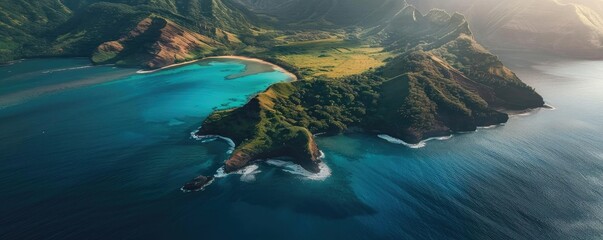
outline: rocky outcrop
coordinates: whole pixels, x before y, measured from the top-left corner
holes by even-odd
[[[214,180],[214,176],[198,176],[184,185],[181,189],[182,191],[187,192],[199,191],[204,189],[207,186]]]

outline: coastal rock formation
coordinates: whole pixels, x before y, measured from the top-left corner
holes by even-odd
[[[187,192],[198,191],[202,190],[211,183],[214,179],[214,177],[210,176],[198,176],[184,185],[181,189],[183,191]]]

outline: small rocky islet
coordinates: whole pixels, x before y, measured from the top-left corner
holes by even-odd
[[[185,184],[181,189],[182,191],[187,192],[191,192],[198,191],[202,190],[207,186],[214,180],[214,176],[198,176]]]

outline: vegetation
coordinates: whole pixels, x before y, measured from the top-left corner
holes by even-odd
[[[5,62],[34,54],[38,52],[45,52],[45,47],[48,40],[44,38],[38,38],[37,35],[41,35],[53,28],[66,21],[72,14],[70,10],[57,1],[45,0],[36,1],[18,0],[12,0],[10,1],[0,1],[0,63]]]
[[[187,1],[165,0],[160,1],[144,0],[139,1],[129,0],[117,0],[99,1],[95,0],[77,1],[61,1],[49,0],[33,1],[17,0],[0,2],[0,42],[0,52],[4,53],[0,62],[4,62],[24,57],[65,56],[91,56],[101,44],[127,38],[145,18],[158,18],[168,20],[174,26],[192,35],[198,34],[206,37],[205,42],[216,41],[212,46],[215,53],[225,52],[224,49],[236,49],[241,42],[233,32],[240,34],[249,34],[254,27],[247,22],[254,17],[240,6],[230,1],[214,0],[197,0]],[[121,65],[149,65],[142,63],[149,57],[140,57],[136,55],[127,57],[134,61],[123,60]],[[184,55],[191,59],[213,54],[196,47]],[[140,45],[152,45],[160,42],[159,38],[146,37],[136,39]],[[111,58],[112,53],[100,53],[99,59]],[[169,64],[186,59],[186,57],[180,57],[166,63]],[[178,48],[179,42],[173,42],[169,47]],[[126,49],[127,52],[139,51],[136,49]],[[117,62],[124,59],[121,57],[111,62]],[[152,53],[152,49],[146,48]]]
[[[359,74],[372,69],[377,68],[385,64],[385,60],[393,55],[385,50],[381,47],[373,47],[354,41],[330,38],[326,39],[289,43],[289,44],[278,46],[272,49],[272,53],[282,60],[290,63],[300,68],[304,76],[311,78],[322,77],[335,78]]]
[[[300,81],[273,85],[241,108],[215,112],[204,123],[197,135],[220,135],[232,138],[238,146],[226,164],[226,171],[238,170],[252,160],[284,156],[312,171],[317,171],[320,153],[313,137],[314,133],[338,134],[354,129],[388,134],[410,143],[416,143],[428,137],[447,135],[456,131],[472,131],[478,126],[504,123],[509,117],[496,109],[521,109],[541,107],[544,103],[541,97],[474,40],[467,22],[462,15],[433,10],[424,15],[402,1],[384,0],[365,0],[333,1],[329,0],[291,1],[287,4],[264,4],[276,0],[195,0],[187,1],[165,0],[56,1],[42,0],[29,7],[26,1],[19,0],[13,3],[0,2],[0,10],[15,9],[11,13],[0,16],[0,28],[9,32],[0,34],[5,61],[21,57],[42,56],[90,56],[95,63],[111,63],[156,68],[183,61],[214,55],[236,54],[259,58],[279,65],[296,75]],[[33,13],[23,10],[32,9]]]
[[[335,60],[321,61],[334,51],[350,49],[355,46],[352,42],[335,39],[322,39],[282,45],[274,48],[273,54],[293,64],[297,73],[313,80],[308,80],[274,85],[241,108],[215,113],[206,120],[198,134],[216,134],[232,137],[238,145],[235,153],[226,163],[228,169],[237,169],[253,159],[281,156],[284,152],[309,170],[316,170],[311,133],[339,134],[353,128],[388,134],[410,143],[416,143],[426,138],[445,135],[458,131],[471,131],[480,126],[504,123],[508,120],[507,114],[499,112],[494,108],[526,108],[543,106],[542,98],[529,87],[523,83],[494,56],[489,53],[472,39],[465,20],[456,15],[442,15],[443,11],[433,11],[426,16],[418,15],[414,8],[407,8],[400,14],[399,21],[368,30],[371,39],[388,49],[389,55],[398,54],[374,69],[361,69],[362,74],[336,74],[337,80],[307,70],[319,68],[320,64],[332,64]],[[303,138],[296,138],[298,149],[307,149],[302,153],[293,152],[290,144],[293,136],[307,136]],[[304,68],[313,61],[318,65]]]

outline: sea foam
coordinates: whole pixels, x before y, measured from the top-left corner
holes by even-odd
[[[229,150],[228,148],[227,154],[231,154],[235,151],[236,145],[232,139],[218,135],[196,135],[196,131],[192,131],[194,132],[191,132],[191,138],[192,138],[203,143],[214,141],[219,139],[224,141],[225,142],[229,145]]]
[[[324,180],[331,175],[331,169],[323,162],[319,163],[320,172],[316,173],[309,172],[299,165],[290,162],[279,160],[270,159],[265,161],[270,165],[279,167],[283,169],[283,171],[294,174],[304,176],[308,179],[313,180]],[[252,164],[246,167],[231,173],[227,173],[224,167],[219,168],[214,175],[215,178],[224,178],[230,175],[241,175],[240,180],[244,182],[252,182],[256,180],[255,175],[261,172],[258,165]],[[229,144],[229,149],[226,154],[232,154],[237,145],[232,140],[232,139],[218,135],[196,135],[196,130],[191,133],[191,138],[200,141],[204,143],[218,140],[219,139],[224,141]],[[324,152],[320,151],[320,155],[317,159],[321,160],[325,158]]]
[[[400,139],[395,138],[386,134],[379,134],[378,137],[387,141],[391,143],[403,145],[410,148],[415,149],[422,148],[426,146],[427,142],[434,140],[442,141],[451,139],[454,135],[446,136],[429,138],[422,141],[416,144],[411,144],[404,141]]]
[[[500,123],[502,124],[497,124],[486,126],[478,126],[477,129],[491,129],[496,128],[502,126],[506,125],[504,124],[506,123]]]
[[[229,176],[230,175],[241,175],[240,180],[244,182],[252,182],[256,180],[255,175],[256,175],[261,172],[258,165],[254,164],[253,164],[234,172],[230,173],[226,173],[224,167],[219,168],[214,175],[215,178],[224,178]]]
[[[259,168],[260,167],[254,164],[252,165],[250,165],[234,173],[241,175],[240,180],[244,182],[252,182],[256,180],[255,175],[261,172],[261,171],[258,170]]]
[[[544,109],[552,111],[557,110],[557,108],[549,104],[545,104],[543,107]]]
[[[322,181],[328,178],[332,174],[331,170],[326,163],[322,162],[319,163],[319,173],[313,173],[308,171],[301,166],[297,164],[291,162],[280,160],[272,159],[268,159],[270,160],[266,160],[266,163],[272,166],[274,166],[282,169],[282,171],[296,175],[302,176],[310,180]],[[324,158],[324,154],[321,150],[321,158]]]

